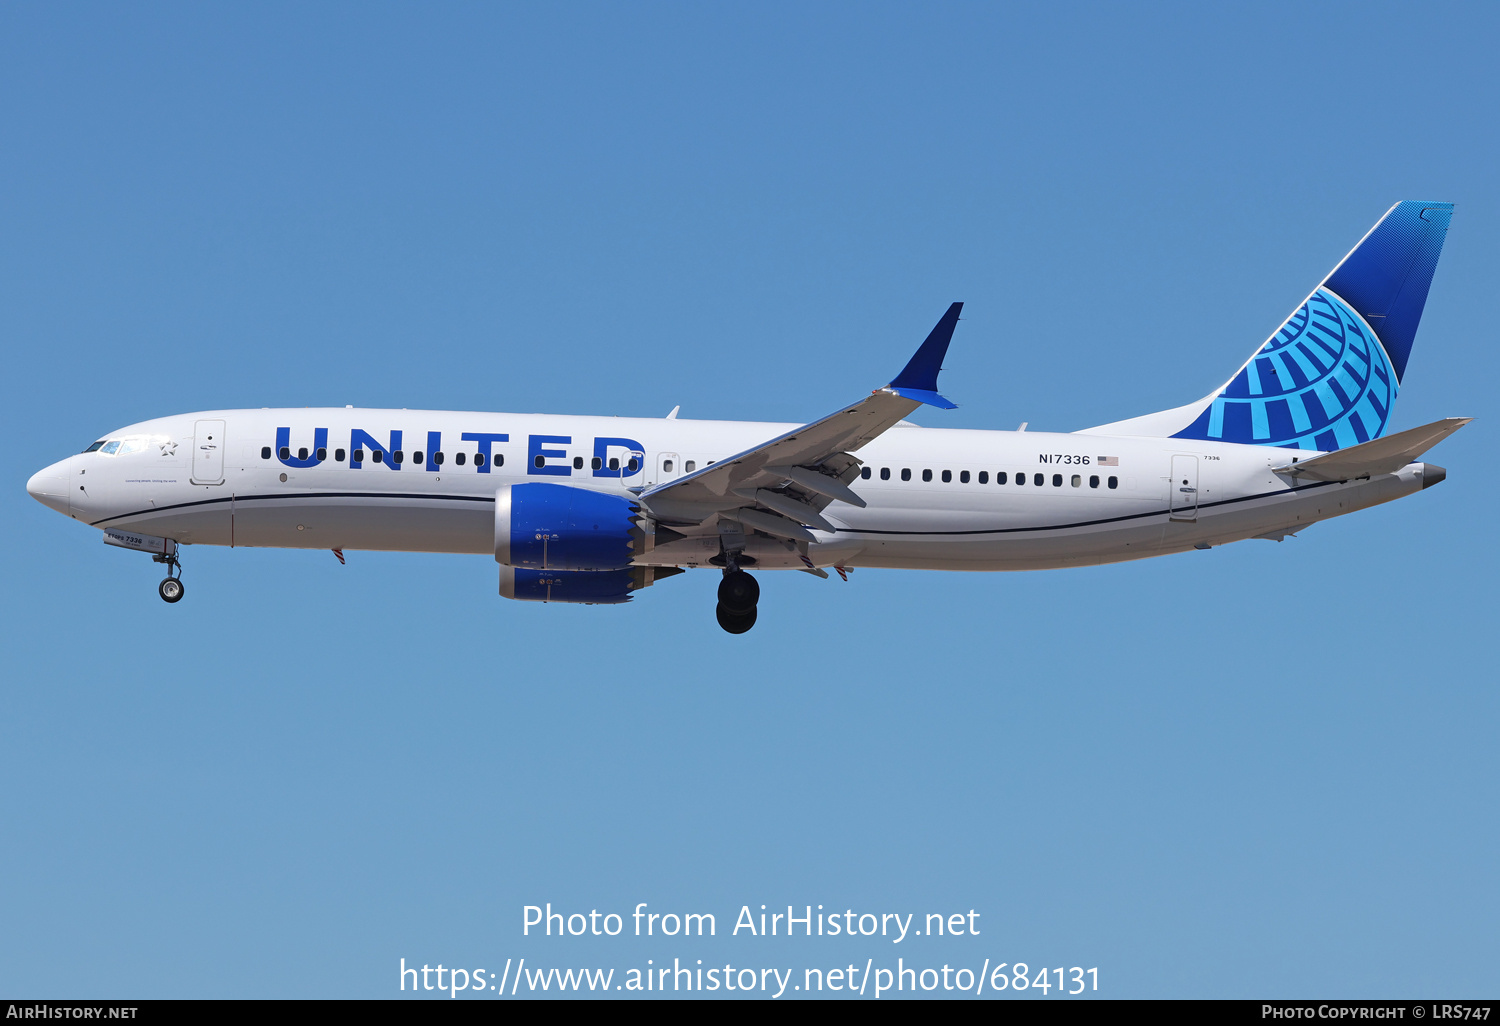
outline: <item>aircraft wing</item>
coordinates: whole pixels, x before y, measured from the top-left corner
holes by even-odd
[[[872,392],[869,396],[830,415],[640,494],[640,501],[655,519],[669,523],[697,524],[717,513],[730,513],[745,526],[780,537],[807,542],[814,540],[807,527],[833,531],[820,512],[836,498],[860,507],[866,504],[847,485],[858,476],[861,461],[852,454],[925,403],[949,410],[956,406],[937,392],[937,378],[963,304],[953,303],[902,371],[891,383]]]
[[[1450,435],[1469,423],[1473,418],[1445,418],[1445,419],[1312,458],[1273,468],[1275,473],[1327,481],[1341,481],[1398,471]]]

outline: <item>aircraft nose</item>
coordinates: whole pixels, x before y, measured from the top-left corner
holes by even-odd
[[[27,482],[27,491],[30,496],[48,507],[65,515],[69,514],[69,479],[66,473],[67,460],[54,464],[34,474]]]

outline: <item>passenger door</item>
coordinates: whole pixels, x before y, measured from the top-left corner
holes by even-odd
[[[1170,518],[1174,520],[1193,521],[1197,519],[1198,499],[1198,457],[1189,455],[1173,455],[1169,485]]]
[[[204,420],[195,422],[192,473],[192,483],[205,485],[221,484],[224,480],[225,422],[221,420]]]

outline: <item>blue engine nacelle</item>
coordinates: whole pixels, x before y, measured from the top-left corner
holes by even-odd
[[[641,523],[646,519],[638,504],[627,497],[547,482],[503,486],[497,490],[494,539],[496,560],[503,565],[541,571],[616,571],[631,567],[633,558],[643,552],[646,537]],[[589,599],[585,601],[610,601],[605,599]]]
[[[638,567],[609,571],[540,570],[501,566],[499,590],[503,597],[525,601],[560,602],[591,604],[617,604],[630,601],[633,592],[665,577],[683,573],[682,569],[674,567]]]

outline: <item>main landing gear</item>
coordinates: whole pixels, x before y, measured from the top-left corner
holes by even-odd
[[[160,582],[158,590],[161,598],[168,603],[175,603],[181,600],[185,592],[181,577],[182,567],[174,549],[171,555],[153,554],[153,561],[167,565],[168,571],[168,576]]]
[[[753,627],[757,618],[757,606],[760,590],[758,583],[752,575],[736,567],[731,569],[726,569],[718,589],[718,604],[716,608],[716,615],[719,625],[729,634],[743,634]]]

